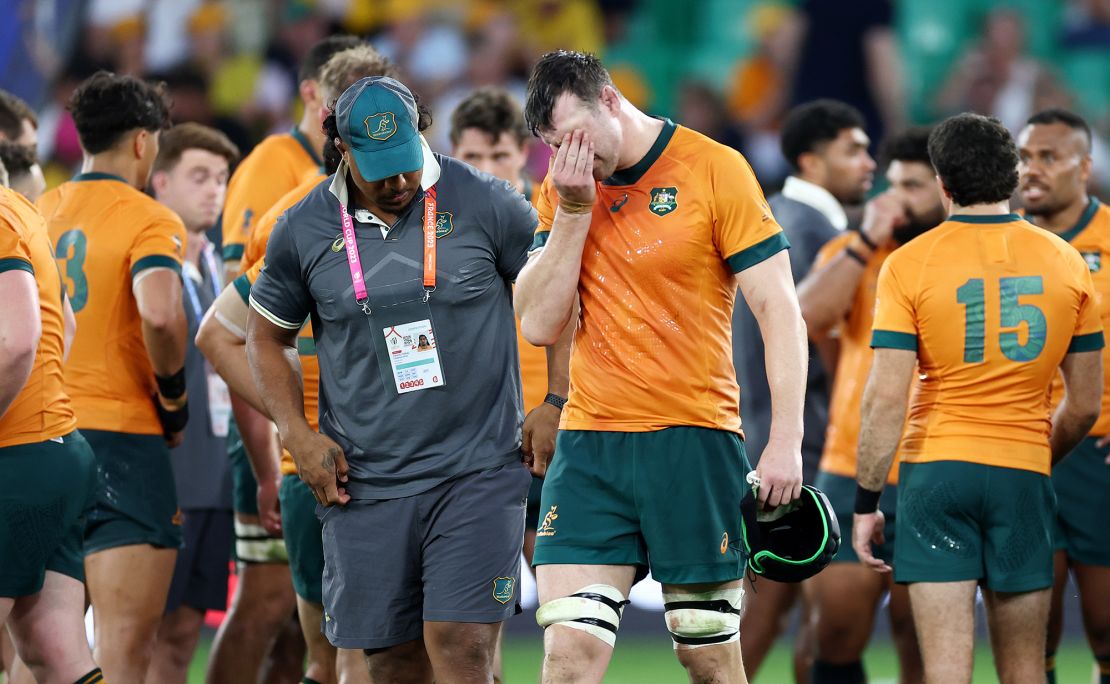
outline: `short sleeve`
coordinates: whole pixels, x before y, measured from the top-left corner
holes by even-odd
[[[822,268],[828,264],[836,255],[840,253],[851,243],[852,234],[845,232],[825,243],[818,251],[811,270],[816,270]]]
[[[274,205],[262,215],[247,238],[245,247],[242,253],[239,265],[239,272],[244,272],[257,261],[264,257],[267,244],[273,228],[279,218],[284,211],[278,205]]]
[[[257,280],[249,287],[249,305],[274,325],[291,330],[300,329],[311,310],[312,298],[303,279],[299,253],[285,213],[279,220],[270,237],[265,258],[265,265],[258,274]]]
[[[537,224],[530,249],[530,254],[540,250],[546,245],[551,232],[555,213],[554,188],[548,177],[541,185],[535,197],[534,202],[537,215]]]
[[[710,161],[711,189],[714,205],[714,245],[736,274],[758,264],[790,246],[781,226],[776,221],[751,168],[743,157],[735,153]]]
[[[871,347],[899,349],[917,351],[917,328],[912,297],[904,287],[903,278],[896,265],[901,261],[893,257],[885,262],[880,271],[877,288],[876,307],[872,333]]]
[[[128,255],[130,271],[133,281],[146,271],[158,268],[169,268],[180,275],[185,241],[187,237],[183,223],[175,216],[160,215],[151,223],[140,230],[132,244]]]
[[[1078,269],[1080,301],[1076,325],[1071,342],[1068,348],[1068,353],[1097,351],[1105,346],[1104,334],[1100,311],[1098,304],[1098,299],[1089,268],[1084,260],[1076,252],[1074,261],[1078,261],[1080,265]]]
[[[0,217],[0,272],[15,270],[22,270],[34,274],[29,246],[18,231],[5,220]]]
[[[499,228],[498,244],[496,246],[498,272],[507,280],[514,281],[527,262],[537,225],[537,213],[527,198],[506,183],[498,183],[492,189],[494,206]]]

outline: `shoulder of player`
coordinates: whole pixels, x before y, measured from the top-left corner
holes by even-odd
[[[240,161],[230,179],[229,185],[248,176],[252,175],[255,170],[260,169],[273,170],[275,165],[282,166],[287,165],[292,158],[292,152],[300,148],[300,144],[289,133],[281,133],[268,136],[260,142],[244,157]]]
[[[440,166],[440,179],[437,183],[437,190],[441,189],[449,191],[461,189],[462,192],[467,193],[477,190],[487,190],[494,194],[514,196],[519,194],[508,182],[481,171],[468,164],[446,155],[436,154],[434,155]]]
[[[670,141],[662,154],[670,161],[686,167],[693,173],[706,173],[713,174],[722,172],[735,174],[737,168],[751,169],[746,160],[740,152],[728,146],[718,142],[699,132],[681,125],[677,125]]]

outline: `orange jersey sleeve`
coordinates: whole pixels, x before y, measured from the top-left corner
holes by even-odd
[[[0,418],[0,447],[41,442],[66,435],[77,427],[70,399],[65,391],[63,367],[64,347],[63,291],[44,220],[35,207],[22,196],[6,188],[0,187],[0,271],[21,270],[34,274],[39,303],[41,333],[30,375],[17,397]]]
[[[728,150],[711,165],[710,179],[713,202],[711,212],[714,225],[714,242],[720,254],[724,255],[735,274],[764,260],[785,247],[785,235],[775,219],[751,168],[738,152]]]
[[[313,151],[308,142],[296,128],[290,133],[269,136],[253,149],[249,155],[241,161],[230,179],[222,219],[224,261],[240,262],[251,233],[261,216],[285,194],[307,180],[320,174],[322,165],[318,151]]]
[[[77,319],[77,332],[65,369],[65,381],[75,409],[79,428],[139,434],[163,434],[152,399],[155,391],[154,376],[142,335],[141,324],[132,285],[154,268],[168,268],[179,273],[186,231],[180,219],[170,210],[119,179],[101,174],[82,174],[41,197],[39,203],[47,222],[58,265]]]
[[[900,446],[901,459],[911,462],[959,460],[1049,474],[1050,462],[1049,438],[1050,426],[1049,388],[1065,355],[1070,351],[1102,349],[1104,343],[1088,268],[1079,253],[1058,237],[1025,222],[1015,215],[995,216],[956,216],[896,251],[885,263],[879,280],[872,346],[917,350],[918,376]]]

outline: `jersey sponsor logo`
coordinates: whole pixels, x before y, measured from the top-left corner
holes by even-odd
[[[657,216],[664,216],[674,211],[677,207],[676,197],[678,190],[676,187],[663,187],[651,189],[651,196],[648,209]]]
[[[629,193],[623,193],[621,197],[613,201],[610,207],[610,211],[614,213],[618,212],[629,200]]]
[[[436,238],[440,239],[451,234],[453,230],[453,217],[451,212],[437,212],[436,217]]]
[[[364,124],[366,128],[367,134],[371,139],[379,141],[385,141],[392,137],[397,131],[395,116],[393,112],[371,114],[364,119]]]
[[[555,535],[554,522],[558,517],[557,510],[557,505],[552,505],[550,510],[545,516],[537,529],[537,536],[542,536],[547,537]]]
[[[507,604],[513,598],[515,591],[515,579],[510,577],[498,577],[493,580],[493,598],[501,604]]]
[[[1094,251],[1092,252],[1080,252],[1086,262],[1091,273],[1098,273],[1101,269],[1101,251]]]

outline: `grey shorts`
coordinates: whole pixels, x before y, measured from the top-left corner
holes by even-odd
[[[518,589],[527,492],[532,480],[525,466],[515,462],[500,467],[463,475],[412,497],[382,500],[354,500],[345,506],[316,507],[321,522],[324,554],[323,595],[325,612],[323,630],[331,645],[349,649],[381,649],[422,638],[424,621],[499,623],[520,612]]]

